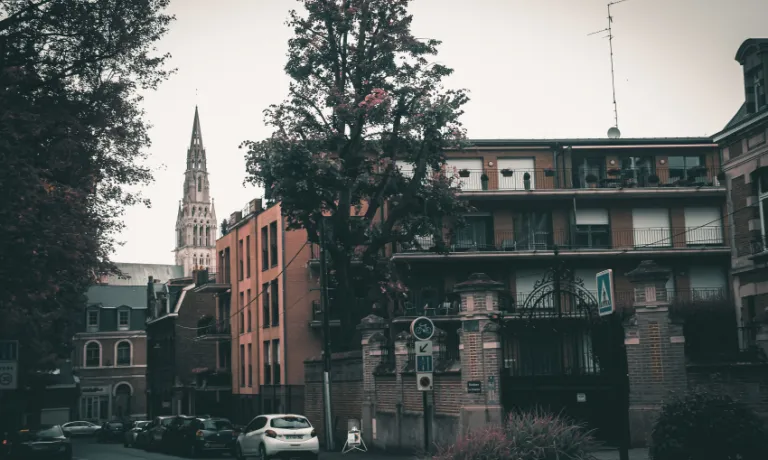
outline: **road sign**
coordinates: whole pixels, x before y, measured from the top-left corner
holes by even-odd
[[[598,311],[600,316],[604,316],[612,314],[615,310],[614,287],[612,270],[610,269],[600,272],[596,275],[597,295]]]
[[[467,384],[467,392],[470,393],[482,393],[482,382],[480,381],[468,381]]]
[[[418,390],[423,391],[431,391],[433,388],[433,382],[432,373],[417,373],[417,380]]]
[[[415,352],[416,356],[433,356],[433,345],[432,341],[426,340],[421,341],[415,341]]]
[[[0,362],[0,390],[13,390],[17,389],[17,372],[18,374],[17,362],[9,362]]]
[[[435,328],[433,322],[429,318],[425,317],[418,317],[412,321],[411,326],[411,332],[414,337],[418,340],[423,341],[430,340],[434,334]]]
[[[421,373],[433,373],[433,356],[422,355],[420,356],[416,355],[416,372]]]

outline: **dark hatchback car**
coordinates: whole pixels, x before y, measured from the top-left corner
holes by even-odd
[[[34,428],[24,429],[11,433],[6,441],[6,452],[7,458],[15,460],[19,459],[42,460],[71,460],[73,457],[71,442],[59,425],[41,425]]]
[[[124,438],[125,426],[122,422],[106,422],[102,427],[96,434],[98,442],[123,442]]]
[[[195,418],[188,424],[180,429],[178,435],[174,440],[176,445],[173,450],[191,457],[196,457],[205,453],[222,453],[232,451],[238,435],[234,427],[229,420],[222,418]]]

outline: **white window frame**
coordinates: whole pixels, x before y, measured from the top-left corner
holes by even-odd
[[[131,309],[123,307],[117,311],[118,316],[117,320],[118,330],[130,330],[131,318]],[[121,316],[124,312],[127,316],[127,321],[125,325],[121,324]]]
[[[722,217],[722,209],[718,207],[685,207],[684,212],[686,231],[686,242],[687,246],[716,245],[723,244]],[[712,222],[714,219],[707,218],[706,224],[689,225],[689,213],[695,210],[701,210],[714,211],[713,216],[717,216],[719,220]]]
[[[633,230],[633,241],[635,249],[654,248],[671,248],[673,244],[671,225],[671,219],[668,208],[632,208],[633,222],[632,226]],[[656,211],[666,213],[666,227],[639,227],[636,218],[636,214],[641,214],[642,211]]]
[[[133,345],[130,340],[124,339],[126,340],[120,340],[114,344],[114,358],[115,356],[114,363],[115,367],[128,367],[133,365]],[[129,347],[129,364],[119,364],[118,357],[118,348],[121,343],[127,343]]]
[[[86,328],[87,332],[98,332],[100,323],[100,310],[96,308],[91,308],[86,311]],[[96,319],[95,324],[91,324],[90,320],[92,313],[95,313]]]
[[[83,349],[83,368],[91,368],[102,367],[103,359],[103,347],[101,343],[97,340],[89,340],[84,344]],[[97,366],[88,366],[87,353],[88,345],[92,344],[90,343],[95,343],[99,349],[99,360]]]

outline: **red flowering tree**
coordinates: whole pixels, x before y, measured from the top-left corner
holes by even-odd
[[[287,100],[264,111],[267,124],[275,129],[271,137],[259,142],[246,141],[247,181],[264,187],[267,198],[280,202],[291,229],[306,229],[309,241],[318,243],[320,215],[327,215],[329,261],[335,283],[333,308],[342,313],[343,331],[354,330],[354,322],[369,312],[352,309],[353,298],[384,292],[390,295],[404,289],[389,266],[380,263],[383,250],[391,244],[421,246],[428,240],[439,250],[444,250],[443,228],[449,219],[459,215],[465,204],[456,198],[457,182],[453,173],[445,173],[445,149],[461,148],[466,136],[459,119],[468,97],[463,90],[446,90],[441,83],[453,70],[429,60],[437,54],[438,40],[416,38],[411,31],[412,16],[408,12],[409,0],[301,0],[304,11],[291,11],[288,23],[294,29],[285,70],[292,80]],[[365,270],[352,269],[353,263],[363,262]]]
[[[166,56],[154,56],[153,44],[164,34],[172,18],[162,13],[170,0],[21,0],[0,2],[0,210],[0,339],[20,339],[22,371],[29,371],[52,366],[57,358],[69,356],[71,340],[77,321],[83,319],[84,294],[98,273],[115,271],[109,257],[122,224],[120,220],[124,207],[145,201],[130,190],[151,180],[151,172],[142,164],[149,141],[137,90],[154,88],[169,73],[163,69]]]

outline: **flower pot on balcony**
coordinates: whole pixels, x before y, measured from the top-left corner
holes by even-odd
[[[655,175],[650,175],[648,178],[648,182],[653,186],[658,186],[660,179],[657,175],[653,174]]]
[[[598,179],[596,175],[592,174],[588,174],[585,178],[586,183],[589,185],[589,188],[596,188],[597,186]]]
[[[466,169],[463,169],[459,171],[459,176],[463,178],[466,178],[470,176],[470,171]]]
[[[488,190],[488,186],[489,178],[486,174],[484,174],[481,176],[481,180],[482,190]]]
[[[523,176],[523,178],[524,186],[525,190],[530,190],[531,186],[530,179],[530,174],[526,172]]]
[[[547,169],[543,172],[545,173],[545,177],[554,177],[555,174],[553,169]]]
[[[726,175],[724,171],[722,171],[717,174],[717,180],[720,182],[724,182],[726,179]]]
[[[513,176],[514,173],[513,170],[507,169],[502,169],[501,172],[502,176],[505,177],[509,177]]]
[[[617,168],[614,168],[607,171],[608,175],[615,177],[619,176],[621,174],[621,170]]]

